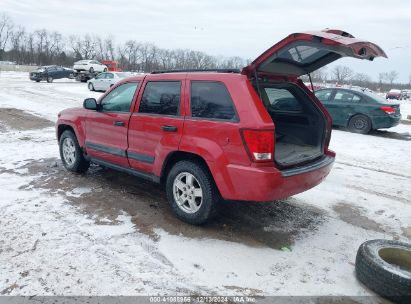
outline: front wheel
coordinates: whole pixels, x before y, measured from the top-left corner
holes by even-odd
[[[353,116],[350,120],[348,126],[348,128],[351,132],[363,134],[368,134],[371,129],[372,125],[371,121],[367,116],[360,114]]]
[[[78,143],[77,139],[74,133],[69,130],[65,130],[62,134],[60,138],[59,143],[60,156],[63,164],[66,169],[73,172],[80,173],[86,172],[91,163],[85,159],[81,148]]]
[[[53,77],[49,76],[47,78],[47,82],[50,83],[54,82],[53,81]]]
[[[88,87],[90,91],[94,91],[95,89],[92,83],[90,82],[88,85]]]
[[[180,161],[174,165],[167,176],[166,187],[167,198],[170,205],[177,217],[183,221],[193,225],[200,225],[205,223],[217,214],[220,199],[220,195],[214,183],[212,176],[204,166],[197,162],[189,161]]]

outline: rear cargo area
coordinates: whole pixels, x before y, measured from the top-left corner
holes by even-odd
[[[265,106],[275,125],[276,130],[275,139],[275,161],[281,167],[288,167],[319,158],[323,155],[323,141],[325,129],[325,119],[322,113],[304,91],[295,84],[287,83],[272,84],[272,83],[259,84],[259,91],[261,99]]]

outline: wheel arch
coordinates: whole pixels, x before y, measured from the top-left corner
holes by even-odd
[[[184,160],[190,160],[201,164],[208,172],[211,176],[213,176],[209,167],[207,163],[204,158],[197,154],[192,153],[183,151],[175,151],[168,154],[163,163],[163,164],[160,175],[160,181],[163,185],[165,183],[167,176],[173,166],[178,162]]]

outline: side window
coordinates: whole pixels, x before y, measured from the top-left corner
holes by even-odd
[[[127,83],[120,86],[116,88],[107,95],[102,101],[102,111],[107,112],[130,112],[130,109],[137,86],[138,88],[138,83],[134,82],[132,83]]]
[[[105,79],[105,77],[106,73],[102,73],[98,75],[94,78],[97,79]]]
[[[191,111],[192,117],[207,118],[213,119],[236,120],[237,118],[232,99],[231,98],[226,87],[223,83],[219,82],[197,81],[191,81]]]
[[[113,79],[114,77],[115,76],[111,73],[107,73],[105,78],[108,79]]]
[[[178,115],[179,113],[180,100],[181,82],[179,81],[151,81],[146,84],[139,108],[139,113],[147,113],[169,115]]]
[[[361,99],[361,97],[355,94],[348,91],[346,91],[338,90],[336,94],[335,93],[334,101],[337,102],[359,102]]]
[[[302,112],[303,108],[300,103],[297,99],[290,91],[286,89],[272,88],[264,88],[265,92],[267,95],[269,101],[268,110],[270,112],[278,111],[289,112]]]
[[[332,95],[332,90],[319,90],[321,91],[316,91],[315,94],[318,99],[323,102],[325,101],[329,101],[330,99],[331,93]]]

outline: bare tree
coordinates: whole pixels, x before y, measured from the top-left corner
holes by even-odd
[[[353,76],[353,80],[357,83],[355,84],[362,86],[367,86],[371,81],[371,77],[368,75],[364,73],[357,73]]]
[[[399,74],[397,71],[393,70],[390,72],[386,73],[386,75],[387,79],[390,84],[390,87],[392,87],[394,81],[398,78]]]
[[[0,59],[2,59],[8,42],[12,34],[13,30],[13,23],[10,17],[7,15],[3,13],[0,17]]]
[[[349,67],[340,65],[338,65],[334,67],[331,72],[334,76],[334,79],[339,83],[343,83],[350,79],[352,77],[353,73],[353,72]]]
[[[328,76],[327,68],[326,66],[314,71],[310,74],[313,81],[314,82],[324,82],[326,81]]]

